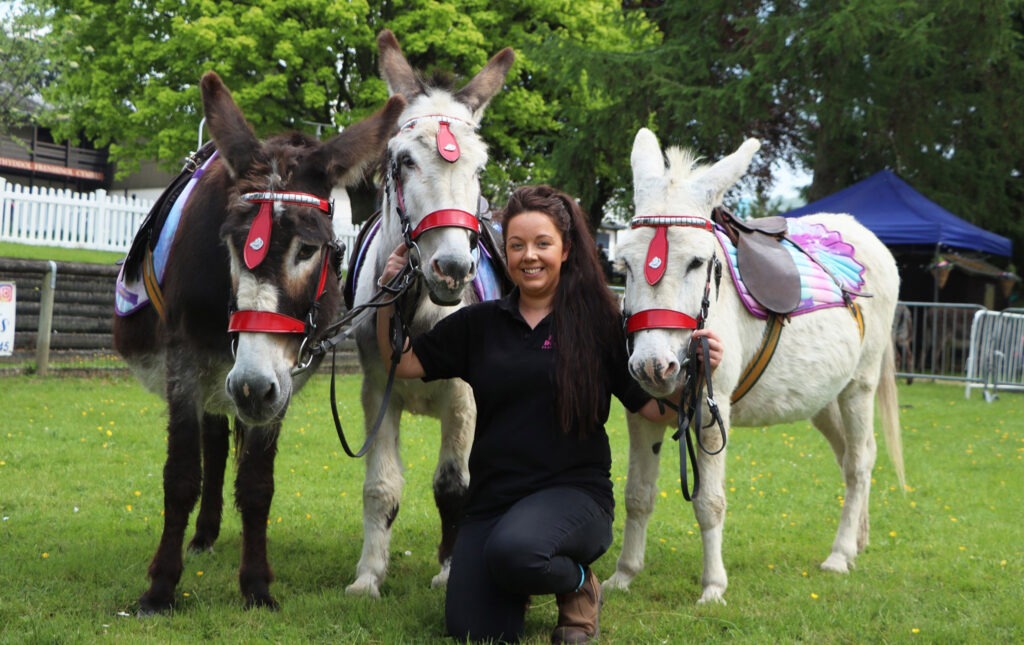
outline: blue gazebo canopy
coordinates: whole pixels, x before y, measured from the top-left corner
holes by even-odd
[[[1007,238],[985,230],[958,217],[922,195],[889,170],[882,170],[872,176],[824,198],[783,214],[786,218],[821,212],[848,213],[873,232],[888,246],[911,245],[941,245],[952,248],[972,250],[1002,256],[1011,256],[1013,243]]]

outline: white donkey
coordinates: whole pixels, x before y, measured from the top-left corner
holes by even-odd
[[[458,91],[429,86],[416,75],[404,56],[394,35],[386,30],[379,35],[380,69],[392,95],[402,94],[409,104],[398,120],[397,134],[389,141],[386,163],[387,183],[379,226],[365,250],[365,261],[356,286],[354,302],[357,306],[370,300],[378,289],[377,281],[390,253],[402,240],[412,244],[411,261],[419,265],[416,282],[399,305],[411,335],[424,332],[453,311],[481,297],[474,285],[484,248],[477,248],[478,238],[486,233],[477,215],[481,199],[479,175],[487,163],[487,147],[477,131],[485,107],[502,86],[515,54],[509,47],[496,54],[479,73]],[[440,514],[442,534],[438,554],[441,570],[432,580],[433,587],[446,585],[455,535],[469,481],[468,462],[476,418],[475,404],[469,386],[458,379],[427,383],[403,380],[394,382],[376,439],[368,450],[363,495],[364,542],[354,581],[346,592],[379,597],[388,562],[392,524],[397,516],[404,481],[399,451],[399,424],[403,410],[432,416],[441,420],[441,449],[434,477],[434,496]],[[363,375],[362,402],[368,434],[385,397],[388,372],[379,355],[373,316],[355,330]]]
[[[831,551],[821,568],[846,573],[869,540],[868,502],[876,449],[873,425],[873,403],[877,391],[888,450],[902,487],[904,476],[890,332],[898,295],[899,278],[893,257],[877,237],[846,214],[817,214],[792,220],[772,219],[773,226],[788,224],[787,242],[782,245],[800,265],[799,302],[791,301],[787,315],[774,315],[754,300],[731,259],[738,251],[722,230],[709,222],[724,194],[745,172],[760,143],[749,138],[736,152],[712,165],[700,165],[690,152],[670,147],[664,156],[654,133],[642,128],[636,136],[632,153],[636,213],[630,230],[618,250],[628,269],[623,309],[631,344],[629,367],[634,377],[654,397],[669,397],[686,382],[691,332],[700,323],[717,331],[725,348],[724,358],[710,380],[722,420],[722,431],[711,421],[702,425],[695,457],[701,483],[692,500],[703,542],[702,602],[723,602],[728,579],[721,554],[726,503],[724,430],[732,426],[764,426],[809,418],[832,446],[846,485],[845,502]],[[631,442],[626,498],[627,518],[623,548],[615,573],[605,584],[605,588],[625,588],[642,568],[646,526],[655,500],[659,452],[665,429],[630,418]],[[717,285],[714,264],[721,261],[725,277]],[[702,402],[704,420],[712,419],[706,401]],[[702,315],[702,298],[709,293],[706,315]],[[760,239],[775,244],[778,234]]]

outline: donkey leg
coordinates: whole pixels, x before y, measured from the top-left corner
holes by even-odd
[[[366,455],[366,472],[363,489],[363,530],[364,538],[361,556],[356,569],[356,580],[346,588],[346,593],[354,595],[366,595],[376,598],[380,597],[380,586],[386,574],[392,525],[397,516],[404,482],[398,444],[398,425],[402,409],[400,404],[396,405],[394,399],[383,419],[376,438]],[[373,424],[375,413],[370,411],[366,414],[367,424]],[[365,405],[366,395],[364,390],[364,410],[377,410],[375,405]]]
[[[846,452],[846,427],[837,401],[833,401],[812,418],[813,423],[829,441],[834,453],[841,472],[843,472],[843,465]],[[867,544],[869,532],[868,505],[865,503],[858,523],[857,542],[858,552],[863,551]],[[875,440],[872,432],[869,439],[873,444]]]
[[[192,398],[179,394],[169,397],[169,413],[167,455],[163,475],[164,505],[164,523],[160,543],[148,569],[150,587],[139,599],[141,613],[150,614],[169,610],[174,605],[174,592],[183,570],[183,558],[182,549],[189,516],[200,494],[201,486],[200,427]]]
[[[218,538],[222,519],[223,499],[223,487],[229,444],[229,426],[227,416],[206,414],[203,418],[202,427],[202,492],[199,511],[196,522],[196,532],[188,547],[190,552],[212,551],[213,545]]]
[[[840,464],[845,484],[845,497],[839,524],[830,555],[821,565],[821,569],[843,573],[847,573],[852,566],[861,546],[867,542],[868,510],[872,470],[875,463],[877,448],[873,435],[873,406],[874,388],[863,382],[855,380],[840,394],[838,406],[845,432],[844,437],[845,449]]]
[[[275,610],[280,606],[270,593],[269,586],[274,577],[267,556],[267,522],[274,492],[274,468],[280,423],[255,429],[243,427],[237,436],[241,437],[241,444],[238,448],[240,455],[235,485],[235,502],[242,519],[242,555],[239,573],[240,590],[247,609],[263,607]]]
[[[463,516],[469,482],[468,462],[473,440],[476,417],[476,410],[471,388],[462,381],[452,380],[450,384],[450,390],[447,405],[443,405],[441,417],[441,443],[438,462],[433,481],[433,492],[441,523],[441,538],[438,549],[438,559],[441,569],[432,579],[431,586],[435,588],[446,586],[449,574],[451,555],[453,550],[459,524]]]
[[[613,575],[601,585],[606,590],[615,589],[628,590],[630,582],[644,567],[647,526],[657,498],[657,480],[659,472],[660,456],[665,429],[662,424],[648,421],[638,414],[626,413],[629,434],[629,457],[625,496],[626,517],[621,551]]]
[[[703,555],[702,593],[697,604],[712,602],[725,604],[724,594],[728,583],[727,575],[722,556],[723,533],[726,510],[725,479],[726,453],[717,426],[710,426],[701,430],[703,445],[706,450],[696,446],[697,462],[700,472],[700,488],[693,500],[694,512],[701,531]],[[728,429],[728,411],[723,404],[721,411],[723,421]]]

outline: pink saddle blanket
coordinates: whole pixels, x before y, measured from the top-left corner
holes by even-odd
[[[864,266],[856,260],[854,247],[843,239],[840,233],[818,223],[805,223],[795,218],[788,221],[788,238],[780,242],[790,253],[799,270],[800,278],[800,304],[789,315],[794,316],[825,308],[848,305],[845,297],[862,295],[861,291],[864,285]],[[762,319],[767,318],[769,312],[754,299],[744,284],[737,269],[736,248],[720,228],[716,226],[715,233],[725,253],[727,266],[742,301],[751,314]]]

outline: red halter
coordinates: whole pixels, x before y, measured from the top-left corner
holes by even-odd
[[[479,236],[479,219],[473,214],[464,210],[452,208],[440,209],[427,214],[413,230],[409,231],[409,223],[407,218],[401,181],[397,163],[393,161],[391,165],[391,174],[395,183],[396,201],[396,209],[402,222],[409,245],[425,232],[434,228],[455,227],[467,229]],[[449,125],[454,121],[475,127],[475,125],[457,118],[443,115],[432,114],[415,117],[408,120],[398,127],[399,132],[415,127],[420,120],[436,120],[439,125],[436,137],[436,146],[438,154],[447,162],[454,163],[460,158],[461,152],[458,142]]]
[[[260,208],[251,226],[244,251],[244,257],[247,268],[253,269],[265,259],[269,246],[272,224],[271,209],[275,202],[316,208],[332,219],[334,202],[308,193],[275,191],[244,193],[241,197],[244,201],[259,203]],[[315,327],[315,316],[319,301],[325,291],[329,264],[332,253],[329,243],[324,250],[316,294],[310,309],[307,322],[284,314],[270,311],[242,310],[233,312],[229,319],[228,333],[245,332],[311,334]]]

